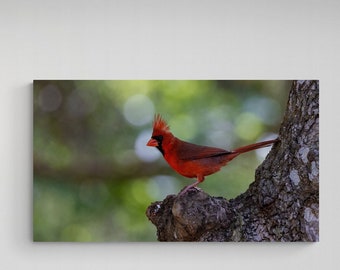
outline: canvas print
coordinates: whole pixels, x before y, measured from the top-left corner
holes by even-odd
[[[33,242],[151,242],[155,241],[228,242],[293,242],[297,241],[312,242],[319,241],[319,81],[315,80],[145,80],[34,80],[33,88]]]

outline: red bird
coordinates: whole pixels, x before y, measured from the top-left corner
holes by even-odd
[[[175,171],[184,176],[190,178],[197,178],[196,182],[190,185],[186,186],[180,194],[184,194],[189,189],[196,186],[200,183],[204,181],[205,176],[210,175],[220,170],[220,168],[239,155],[246,152],[260,148],[269,146],[278,141],[278,139],[261,142],[241,147],[232,151],[228,151],[220,148],[211,147],[198,145],[183,141],[177,138],[171,133],[168,125],[165,120],[164,121],[160,115],[155,115],[153,126],[153,132],[150,140],[148,141],[147,146],[155,147],[160,151],[167,162]]]

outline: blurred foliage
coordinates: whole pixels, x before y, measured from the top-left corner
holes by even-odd
[[[181,176],[170,169],[156,149],[144,146],[151,134],[154,113],[159,113],[169,122],[172,132],[179,138],[199,144],[231,149],[275,136],[278,131],[285,107],[290,86],[290,81],[207,81],[203,80],[191,81],[44,81],[34,81],[34,206],[33,229],[34,241],[156,241],[156,231],[145,215],[145,210],[151,202],[164,199],[166,195],[176,193],[183,187],[195,181]],[[232,198],[245,191],[254,178],[254,171],[265,155],[268,149],[240,156],[219,172],[206,178],[199,187],[212,195]]]

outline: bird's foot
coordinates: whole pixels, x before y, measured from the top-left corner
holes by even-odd
[[[199,191],[201,191],[201,189],[196,186],[201,182],[196,181],[198,182],[192,183],[194,184],[189,185],[182,189],[178,195],[180,196],[186,193],[189,189],[193,188]]]

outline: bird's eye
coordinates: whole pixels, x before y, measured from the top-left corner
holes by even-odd
[[[158,135],[156,136],[152,136],[152,138],[156,140],[159,144],[161,144],[163,140],[163,136],[162,135]]]

